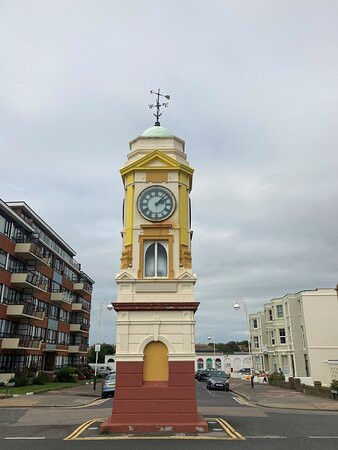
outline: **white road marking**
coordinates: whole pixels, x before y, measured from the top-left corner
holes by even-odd
[[[286,439],[286,437],[285,436],[271,435],[257,435],[255,436],[244,436],[248,439]]]
[[[208,393],[210,395],[215,397],[216,396],[209,391],[211,390],[208,390],[205,386],[204,388]]]
[[[225,431],[221,428],[212,428],[212,431]]]
[[[244,399],[240,397],[233,397],[235,396],[231,397],[237,402],[243,405],[249,406],[253,406],[251,404]]]
[[[308,438],[313,439],[338,439],[338,436],[308,436]]]
[[[47,439],[44,437],[5,437],[6,440],[33,440],[37,439],[41,440],[42,439]]]
[[[97,427],[92,427],[88,428],[88,430],[96,430],[99,428]]]

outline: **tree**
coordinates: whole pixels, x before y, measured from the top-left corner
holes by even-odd
[[[104,363],[106,354],[107,355],[111,355],[115,354],[116,348],[114,344],[109,344],[103,343],[102,345],[101,343],[101,348],[99,353],[98,356],[98,363]],[[88,363],[95,363],[96,361],[95,345],[94,345],[90,347],[88,355]]]

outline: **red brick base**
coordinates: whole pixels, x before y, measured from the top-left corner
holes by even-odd
[[[207,423],[197,411],[194,376],[194,362],[169,362],[169,382],[143,382],[143,362],[117,362],[117,369],[116,392],[114,400],[112,415],[101,425],[100,430],[104,432],[114,433],[168,431],[179,432],[206,432],[208,428]]]

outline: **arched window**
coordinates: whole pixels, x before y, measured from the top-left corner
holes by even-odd
[[[216,357],[215,364],[215,368],[219,370],[221,370],[222,362],[221,364],[221,359],[217,358]]]
[[[207,358],[206,363],[206,368],[209,369],[207,368],[211,369],[212,367],[212,360],[211,358]]]
[[[144,277],[167,277],[167,271],[168,273],[167,265],[167,241],[146,241],[144,247]]]
[[[197,363],[197,369],[203,369],[204,365],[204,362],[202,358],[198,358]]]

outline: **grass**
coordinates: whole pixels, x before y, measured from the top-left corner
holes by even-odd
[[[32,385],[19,387],[9,388],[8,393],[11,394],[16,394],[23,395],[29,392],[39,393],[54,390],[58,390],[66,388],[70,388],[84,384],[90,380],[74,382],[50,382],[43,385]],[[3,386],[0,386],[0,394],[6,394],[7,387]]]

